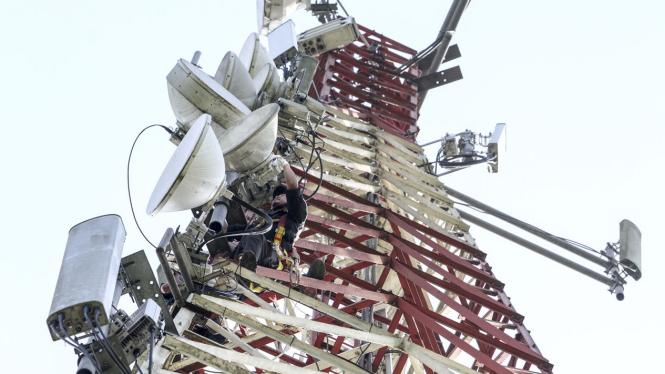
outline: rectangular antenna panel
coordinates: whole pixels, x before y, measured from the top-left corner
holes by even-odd
[[[297,91],[302,94],[307,95],[309,91],[314,78],[315,73],[317,69],[319,62],[316,58],[310,56],[304,55],[299,55],[297,66],[293,75],[301,80],[298,84]]]
[[[343,48],[357,40],[360,36],[360,32],[356,23],[352,16],[347,18],[334,20],[317,27],[301,33],[298,37],[298,42],[299,50],[313,57],[337,49]]]
[[[295,24],[290,19],[268,34],[269,53],[271,58],[275,63],[277,67],[282,67],[282,59],[289,61],[293,59],[293,55],[297,52],[297,35],[295,29]]]
[[[118,340],[120,347],[114,347],[117,353],[121,350],[127,360],[132,361],[134,350],[138,349],[142,353],[147,347],[151,335],[150,330],[150,326],[155,326],[156,329],[160,329],[162,310],[160,306],[152,299],[148,299],[145,303],[134,312],[125,326],[124,330],[118,333]]]
[[[499,172],[499,164],[505,156],[506,144],[506,124],[502,123],[497,124],[488,144],[488,154],[491,160],[493,158],[495,159],[489,164],[490,172],[495,173]]]
[[[626,269],[629,275],[636,280],[641,279],[641,232],[635,224],[628,220],[623,219],[620,224],[620,262]]]
[[[47,322],[48,327],[52,321],[58,322],[59,313],[65,314],[63,325],[71,336],[91,330],[83,314],[83,308],[89,305],[91,312],[96,308],[100,308],[101,312],[99,318],[101,326],[108,324],[116,286],[126,232],[121,218],[117,215],[107,215],[85,221],[74,226],[70,231]],[[60,339],[48,328],[54,341]]]

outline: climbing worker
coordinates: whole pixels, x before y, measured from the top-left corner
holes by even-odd
[[[262,235],[249,235],[236,237],[230,236],[228,240],[239,240],[235,253],[240,256],[240,266],[255,272],[258,265],[279,270],[294,270],[289,268],[298,266],[299,258],[297,251],[293,245],[302,230],[307,217],[307,206],[298,183],[297,177],[287,161],[283,166],[286,185],[277,186],[273,193],[272,208],[273,212],[270,216],[273,220],[273,226],[271,230]],[[321,259],[317,259],[311,264],[307,277],[322,280],[325,275],[325,264]],[[227,232],[241,231],[246,229],[246,225],[228,225]],[[247,280],[240,276],[240,281],[247,287],[253,288]],[[260,222],[249,227],[259,227],[268,223]]]

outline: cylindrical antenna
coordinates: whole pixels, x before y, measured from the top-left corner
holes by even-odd
[[[223,224],[226,219],[230,202],[228,199],[222,196],[215,202],[214,206],[214,210],[211,216],[209,227],[212,231],[214,231],[218,233],[222,231]]]
[[[192,58],[191,63],[194,65],[199,66],[199,60],[201,56],[201,52],[196,50]]]

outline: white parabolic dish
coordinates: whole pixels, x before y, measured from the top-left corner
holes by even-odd
[[[250,170],[258,166],[272,154],[277,134],[279,105],[273,103],[256,110],[244,118],[221,136],[220,143],[223,152],[227,170],[242,173]]]
[[[226,89],[242,102],[247,108],[253,108],[256,100],[257,94],[252,78],[243,64],[235,53],[229,51],[224,57],[217,70],[213,80],[218,82]]]
[[[155,215],[161,211],[171,212],[191,209],[202,205],[213,199],[225,180],[225,166],[223,154],[215,135],[211,128],[212,119],[209,114],[202,114],[193,124],[173,154],[158,181],[150,198],[146,211],[150,215]]]
[[[240,52],[239,57],[251,76],[254,77],[263,66],[267,63],[274,65],[269,53],[260,41],[260,36],[256,33],[251,33],[246,40]]]
[[[214,121],[213,128],[218,135],[225,129],[230,127],[246,115],[252,113],[250,109],[218,82],[194,65],[181,58],[167,76],[167,84],[170,103],[176,118],[185,126],[185,130],[189,130],[191,122],[199,118],[202,113],[209,113]]]

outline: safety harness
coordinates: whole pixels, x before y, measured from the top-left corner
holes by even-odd
[[[286,215],[281,216],[283,217],[273,219],[273,224],[277,223],[277,227],[272,244],[273,248],[277,254],[278,260],[278,266],[276,270],[281,271],[285,269],[289,269],[290,280],[292,274],[296,273],[296,286],[299,284],[300,278],[299,259],[290,255],[281,245],[282,239],[285,232]],[[253,292],[258,293],[263,291],[264,287],[251,285],[250,288]],[[299,236],[301,230],[296,233],[296,240]],[[258,227],[268,223],[264,221]],[[292,253],[295,251],[295,247],[292,247]]]

